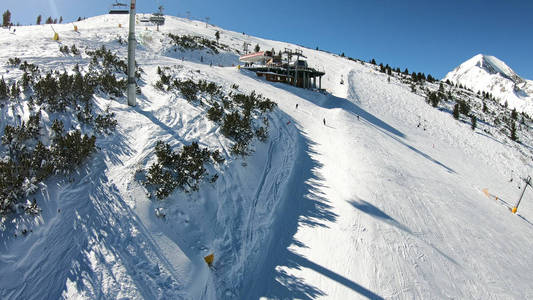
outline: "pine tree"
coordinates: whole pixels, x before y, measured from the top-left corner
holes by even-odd
[[[518,141],[518,138],[516,134],[516,126],[514,120],[511,124],[511,126],[510,130],[511,136],[510,135],[511,140],[516,141]]]
[[[218,44],[220,37],[220,33],[221,32],[217,31],[216,30],[215,37],[217,41]]]
[[[31,78],[29,74],[25,71],[23,74],[22,79],[22,87],[24,91],[27,91],[29,89],[30,85]]]
[[[439,102],[439,96],[438,98],[437,93],[431,92],[430,92],[428,96],[427,102],[431,104],[433,107],[437,107]]]
[[[40,25],[42,20],[42,16],[40,15],[38,15],[36,22],[37,25]]]
[[[46,20],[45,23],[48,24],[53,24],[53,20],[50,15]]]
[[[0,81],[0,100],[2,99],[6,99],[8,96],[8,92],[9,92],[7,84],[6,85],[5,81],[3,77],[2,78]]]
[[[513,120],[517,120],[518,116],[518,114],[516,110],[517,109],[513,109],[511,113],[511,117]]]
[[[15,99],[19,97],[20,93],[20,89],[18,87],[17,83],[13,83],[11,89],[11,97]]]
[[[254,52],[259,52],[261,48],[260,47],[257,43],[254,49],[256,51]]]
[[[475,116],[473,115],[471,115],[471,126],[472,130],[476,130],[475,129],[477,126],[477,120]]]
[[[60,15],[59,23],[62,23],[63,21],[63,17],[61,16]]]
[[[470,111],[470,106],[467,102],[462,100],[458,100],[459,108],[459,112],[465,115],[469,115]]]
[[[74,55],[79,55],[80,53],[75,44],[74,43],[71,47],[71,51],[73,54]]]
[[[11,22],[11,12],[8,10],[6,10],[3,14],[3,21],[2,25],[3,27],[7,27],[10,26]]]
[[[453,110],[453,116],[455,119],[459,119],[459,114],[460,116],[459,109],[459,104],[455,104]]]
[[[376,62],[374,58],[372,58],[370,62],[371,64],[376,65]]]

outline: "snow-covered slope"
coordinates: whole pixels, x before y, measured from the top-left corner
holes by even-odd
[[[500,100],[503,105],[506,101],[510,108],[515,108],[520,112],[525,112],[531,115],[533,112],[533,81],[522,78],[518,75],[509,67],[504,62],[493,56],[478,54],[465,62],[446,75],[444,80],[449,80],[456,84],[460,84],[475,91],[484,91],[492,94]]]
[[[7,225],[0,238],[0,296],[7,299],[77,298],[94,299],[313,299],[317,298],[338,299],[382,298],[407,299],[525,299],[533,297],[533,252],[533,199],[529,189],[516,216],[505,205],[512,206],[524,187],[519,179],[532,173],[530,146],[513,143],[482,121],[474,132],[467,123],[455,121],[448,110],[431,107],[398,78],[379,73],[375,66],[282,42],[266,40],[170,16],[159,33],[152,27],[138,28],[137,61],[146,73],[136,108],[127,107],[125,99],[97,99],[99,105],[116,113],[119,125],[114,136],[97,140],[101,149],[84,168],[66,179],[51,178],[35,197],[44,212],[36,219],[27,217]],[[162,93],[155,88],[158,66],[171,67],[177,77],[213,81],[227,89],[236,83],[243,92],[257,91],[280,105],[271,117],[270,140],[254,145],[255,154],[244,159],[229,156],[230,143],[206,117],[204,110],[171,93]],[[196,141],[205,146],[222,149],[227,159],[216,184],[204,183],[199,192],[190,194],[176,192],[164,201],[147,198],[146,191],[135,179],[135,170],[146,167],[154,159],[153,148],[158,139],[178,147]],[[259,44],[262,49],[301,49],[311,64],[327,72],[322,82],[328,94],[265,81],[252,73],[234,68],[243,43]],[[15,56],[51,69],[87,64],[87,56],[67,57],[60,53],[49,26],[19,27],[14,35],[0,30],[0,63]],[[78,23],[79,32],[72,31],[72,24],[56,25],[62,44],[94,49],[103,45],[125,57],[128,49],[117,41],[127,35],[125,16],[98,16]],[[205,50],[175,51],[165,33],[199,35],[212,40],[218,30],[227,49],[216,55]],[[9,104],[2,109],[3,122],[16,121],[16,114],[26,110],[25,105]],[[215,252],[215,268],[209,269],[202,260],[204,255]],[[0,72],[8,81],[21,74],[2,66]],[[484,187],[501,200],[495,201],[482,194]],[[25,236],[14,237],[23,227],[33,231]],[[165,213],[165,218],[158,218],[155,211]]]

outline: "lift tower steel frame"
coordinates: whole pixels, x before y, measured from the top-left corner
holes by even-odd
[[[136,106],[136,91],[135,68],[135,50],[136,46],[135,31],[135,20],[136,10],[135,8],[136,4],[136,0],[131,0],[130,13],[129,26],[128,49],[128,88],[127,92],[128,98],[128,105],[132,106]]]
[[[525,185],[520,197],[516,205],[512,208],[511,212],[514,213],[516,213],[521,201],[528,186],[533,188],[531,184],[531,178],[529,175],[528,177],[523,179],[525,181],[526,185]]]

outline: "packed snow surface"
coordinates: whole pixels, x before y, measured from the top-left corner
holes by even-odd
[[[169,17],[159,33],[152,27],[137,27],[137,61],[146,73],[137,107],[128,107],[125,100],[98,99],[116,113],[119,124],[114,137],[98,144],[101,150],[70,179],[49,179],[36,197],[43,211],[38,220],[24,224],[8,224],[1,237],[0,266],[0,297],[4,299],[350,299],[524,299],[533,298],[533,192],[528,189],[516,215],[507,208],[514,205],[524,186],[520,178],[532,174],[531,161],[522,154],[525,146],[494,138],[452,118],[450,112],[433,108],[406,85],[377,71],[373,66],[283,42],[266,40],[179,18]],[[134,172],[154,159],[153,148],[158,139],[179,146],[195,141],[228,153],[231,143],[221,135],[202,109],[154,88],[157,66],[174,67],[183,78],[206,79],[227,87],[236,83],[242,91],[260,93],[279,104],[271,119],[270,137],[266,143],[256,143],[254,155],[244,159],[228,157],[216,184],[204,183],[196,194],[175,193],[165,200],[148,199]],[[252,73],[233,67],[239,61],[234,49],[241,49],[245,41],[265,49],[301,49],[311,65],[325,71],[322,81],[326,94],[265,81]],[[85,58],[62,57],[49,26],[18,27],[15,34],[0,28],[0,63],[14,56],[50,69],[69,69],[76,63],[87,63]],[[116,40],[127,36],[127,17],[105,15],[78,22],[79,32],[72,31],[72,24],[54,25],[62,44],[94,49],[103,45],[125,57],[127,49]],[[229,50],[216,55],[203,51],[173,51],[164,33],[201,35],[212,40],[217,30]],[[24,237],[11,234],[25,225],[33,231]],[[208,268],[202,257],[215,253],[214,268]],[[501,200],[486,197],[482,191],[486,188]],[[3,68],[0,72],[7,80],[15,78]],[[508,71],[503,65],[493,64],[504,73]],[[10,118],[4,107],[2,118]]]

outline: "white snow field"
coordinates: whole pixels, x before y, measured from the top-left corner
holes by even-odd
[[[0,238],[0,298],[5,299],[478,299],[533,299],[533,190],[527,190],[516,215],[510,212],[525,185],[520,179],[532,173],[531,145],[514,143],[502,135],[490,136],[480,129],[491,127],[481,122],[474,132],[467,123],[454,120],[449,111],[432,108],[423,98],[412,93],[409,86],[376,70],[374,66],[283,42],[270,41],[184,19],[169,17],[159,33],[152,27],[137,27],[137,61],[146,73],[136,108],[127,106],[126,99],[97,99],[99,105],[117,113],[118,131],[109,139],[96,140],[101,150],[91,157],[83,169],[65,179],[58,178],[47,180],[35,197],[43,211],[37,219],[25,218],[5,225]],[[257,91],[279,104],[271,118],[269,141],[254,144],[255,153],[244,159],[229,155],[231,142],[220,134],[218,128],[205,117],[205,111],[172,94],[164,94],[154,88],[157,66],[172,66],[182,78],[203,79],[228,87],[236,83],[243,92]],[[149,199],[143,186],[135,178],[135,171],[154,161],[154,145],[159,139],[178,147],[195,141],[212,149],[222,149],[227,161],[219,170],[220,178],[215,184],[203,183],[199,192],[188,194],[177,191],[165,200]],[[246,41],[265,49],[301,49],[311,65],[327,72],[321,83],[328,93],[305,90],[279,83],[268,82],[250,72],[237,69],[238,55],[233,52]],[[76,57],[62,55],[49,25],[20,27],[14,34],[0,28],[0,64],[15,56],[47,69],[71,69],[74,64],[88,64],[87,56]],[[62,45],[75,45],[81,49],[95,49],[103,45],[125,57],[128,47],[117,42],[119,36],[126,41],[127,17],[104,15],[77,22],[79,32],[72,31],[73,24],[54,25]],[[174,52],[165,33],[201,35],[213,40],[218,29],[222,42],[232,49],[215,56],[204,51]],[[6,105],[2,110],[2,127],[18,113],[28,116],[25,106]],[[21,75],[2,65],[0,73],[7,80]],[[203,262],[204,255],[215,253],[214,268],[210,268]],[[502,200],[497,201],[484,195],[485,188]],[[24,227],[33,230],[29,234],[13,236]],[[165,218],[156,217],[156,211],[165,213]]]

